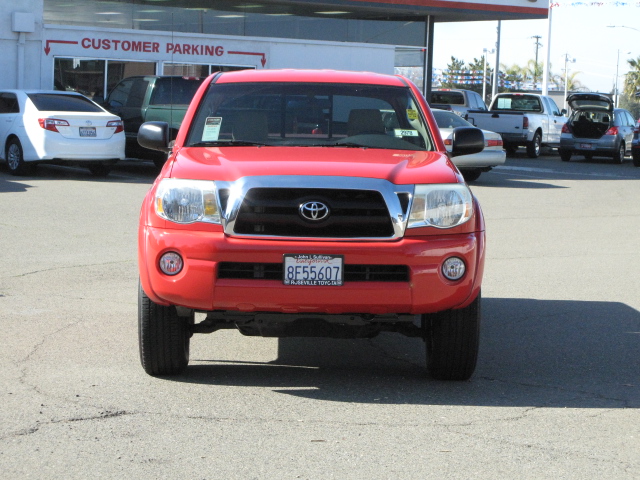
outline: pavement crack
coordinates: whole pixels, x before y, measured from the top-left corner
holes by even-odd
[[[130,260],[123,260],[121,261],[108,262],[98,263],[92,263],[76,265],[64,266],[58,266],[45,269],[31,271],[18,274],[7,277],[2,277],[5,278],[12,279],[21,278],[29,276],[48,272],[68,270],[72,269],[99,266],[117,265],[124,264],[128,264],[133,262]]]
[[[45,422],[39,422],[34,426],[9,433],[0,437],[0,440],[31,435],[37,433],[42,428],[47,426],[71,423],[80,422],[90,422],[98,420],[105,420],[130,415],[136,415],[136,412],[129,412],[122,410],[105,410],[96,415],[84,416],[78,416],[56,420],[55,419]]]

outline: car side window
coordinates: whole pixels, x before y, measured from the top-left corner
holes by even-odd
[[[555,101],[551,98],[547,98],[548,103],[550,107],[550,111],[553,115],[560,116],[561,112]]]
[[[137,108],[142,107],[147,90],[149,82],[141,78],[134,79],[134,81],[128,96],[126,100],[125,107]]]
[[[16,95],[12,93],[0,93],[0,114],[19,113],[19,106]]]
[[[109,106],[114,107],[120,107],[124,106],[126,102],[130,92],[133,85],[133,79],[128,79],[122,81],[116,85],[109,95],[107,102]]]
[[[469,93],[469,107],[472,109],[477,109],[478,107],[478,102],[475,93]]]
[[[627,125],[630,126],[634,126],[635,122],[633,118],[630,114],[629,112],[625,112],[625,113],[627,120]]]

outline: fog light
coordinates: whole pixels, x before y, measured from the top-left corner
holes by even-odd
[[[465,263],[461,258],[455,257],[451,257],[446,259],[442,266],[442,272],[445,277],[450,280],[458,280],[464,276],[466,269]]]
[[[163,254],[159,262],[159,266],[162,272],[168,275],[172,276],[178,274],[182,270],[183,266],[183,260],[180,255],[174,252],[168,252]]]

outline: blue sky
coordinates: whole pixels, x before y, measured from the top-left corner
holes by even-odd
[[[568,64],[570,74],[575,71],[581,72],[575,78],[592,91],[610,92],[614,85],[619,51],[619,89],[624,81],[623,74],[629,70],[627,59],[640,57],[640,0],[621,2],[602,1],[602,6],[580,6],[578,0],[561,3],[552,9],[551,42],[547,37],[547,20],[513,20],[501,22],[501,38],[500,63],[509,66],[513,64],[526,65],[527,61],[535,58],[535,35],[540,35],[542,46],[538,51],[539,61],[543,60],[549,42],[551,46],[550,56],[552,73],[560,74],[564,68],[564,54],[568,53],[571,59],[575,58],[577,62]],[[494,49],[497,38],[497,21],[484,22],[436,23],[434,45],[434,68],[446,68],[452,55],[468,63],[482,56],[483,48]],[[495,55],[489,55],[488,61],[492,66],[495,61]],[[620,27],[608,29],[607,25],[616,25]]]

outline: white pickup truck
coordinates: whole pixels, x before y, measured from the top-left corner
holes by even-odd
[[[499,133],[503,139],[505,149],[508,154],[513,154],[519,146],[525,146],[529,157],[538,158],[542,146],[559,147],[561,130],[567,119],[565,110],[560,110],[553,99],[543,95],[523,93],[502,93],[495,96],[488,111],[473,110],[469,111],[466,117],[468,121],[477,127]]]

